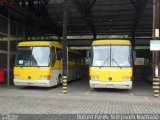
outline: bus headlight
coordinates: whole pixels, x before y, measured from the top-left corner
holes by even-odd
[[[130,81],[131,79],[131,77],[125,76],[121,79],[124,81]]]
[[[91,78],[91,80],[99,80],[99,77],[96,75],[92,75]]]
[[[14,75],[14,79],[20,79],[20,75],[16,74]]]
[[[50,80],[50,75],[41,75],[40,78],[40,80]]]

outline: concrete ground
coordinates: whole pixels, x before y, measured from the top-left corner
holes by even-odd
[[[55,120],[56,119],[65,119],[72,120],[70,119],[76,120],[82,117],[76,115],[83,114],[160,114],[160,98],[154,98],[153,96],[151,83],[146,82],[140,79],[134,80],[133,90],[126,90],[104,89],[89,89],[89,82],[87,78],[76,81],[74,81],[68,84],[68,94],[62,94],[62,87],[43,88],[33,87],[18,87],[12,86],[8,88],[1,85],[0,92],[0,112],[2,115],[7,114],[18,114],[22,117],[29,120],[29,119],[33,118],[42,119],[46,118]],[[26,117],[23,117],[23,114],[29,114],[24,116]],[[36,115],[40,113],[42,115]],[[45,114],[51,114],[48,116]],[[71,115],[65,115],[67,114],[73,114]],[[35,115],[30,114],[36,114]]]

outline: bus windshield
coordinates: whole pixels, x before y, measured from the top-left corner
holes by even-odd
[[[49,66],[50,62],[50,47],[43,47],[31,46],[33,47],[29,46],[25,46],[27,47],[18,47],[17,50],[16,60],[15,65],[18,66]]]
[[[119,46],[113,45],[115,46],[93,46],[92,51],[93,51],[92,62],[92,66],[105,66],[120,67],[120,68],[122,67],[126,67],[131,65],[131,61],[130,46]]]

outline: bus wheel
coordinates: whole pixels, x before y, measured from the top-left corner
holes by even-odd
[[[60,74],[58,77],[58,85],[61,86],[62,84],[62,76]]]

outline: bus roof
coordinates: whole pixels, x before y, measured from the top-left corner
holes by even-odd
[[[96,40],[92,42],[92,45],[106,45],[110,44],[117,45],[118,44],[119,45],[123,44],[124,45],[131,45],[130,41],[128,40]]]
[[[60,43],[56,41],[27,41],[25,42],[21,42],[17,45],[20,46],[53,46],[62,47],[61,43]]]

